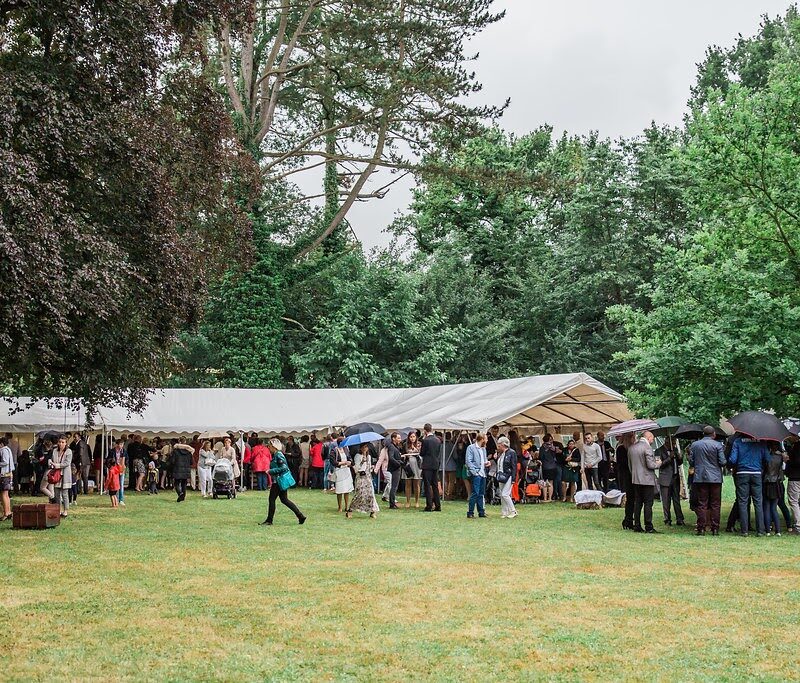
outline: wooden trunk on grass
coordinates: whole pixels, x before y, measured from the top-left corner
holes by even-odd
[[[39,529],[52,528],[58,526],[60,522],[60,506],[56,504],[24,504],[14,505],[12,509],[13,521],[13,528],[18,529]]]

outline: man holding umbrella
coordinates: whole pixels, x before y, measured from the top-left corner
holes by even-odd
[[[653,526],[652,516],[655,488],[657,481],[655,471],[661,465],[660,461],[655,455],[652,448],[655,436],[649,431],[644,431],[640,438],[628,451],[629,464],[634,488],[635,498],[633,527],[635,532],[657,533]],[[644,529],[641,524],[642,511],[644,511]]]

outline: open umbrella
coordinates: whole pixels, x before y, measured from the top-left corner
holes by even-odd
[[[674,434],[675,438],[690,439],[699,439],[704,437],[704,429],[707,425],[699,423],[689,423],[678,427]],[[716,439],[723,435],[719,429],[715,429],[716,435]]]
[[[347,428],[344,433],[346,437],[357,434],[368,433],[366,432],[382,433],[386,431],[385,427],[377,423],[364,422],[352,425]]]
[[[784,425],[790,433],[796,436],[800,436],[800,419],[794,417],[790,417],[783,420]]]
[[[42,441],[49,440],[55,443],[58,439],[62,432],[50,430],[46,430],[40,432],[36,434],[37,439]]]
[[[665,431],[680,427],[688,423],[687,419],[677,416],[665,416],[656,420],[661,430]]]
[[[383,440],[384,436],[375,432],[363,432],[365,433],[354,434],[344,439],[340,445],[341,447],[345,447]]]
[[[607,432],[606,436],[616,436],[648,430],[657,430],[661,426],[656,422],[649,419],[636,419],[623,422],[615,426]]]
[[[792,435],[786,427],[775,415],[761,411],[745,411],[729,419],[730,424],[738,432],[755,439],[780,442]]]
[[[228,433],[220,430],[212,430],[203,432],[198,437],[203,440],[214,439],[223,439],[232,436]]]

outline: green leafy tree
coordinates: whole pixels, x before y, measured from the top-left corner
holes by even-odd
[[[341,386],[353,387],[412,386],[446,382],[449,378],[442,369],[455,358],[458,332],[448,327],[444,316],[420,295],[420,274],[411,273],[390,254],[383,254],[375,262],[364,262],[360,254],[352,254],[346,267],[349,276],[336,279],[334,287],[336,305],[317,322],[313,337],[303,351],[292,355],[291,362],[296,370],[296,385],[316,387]]]
[[[669,252],[656,268],[657,278],[649,294],[651,312],[621,308],[614,314],[624,321],[632,342],[629,352],[619,355],[633,390],[628,396],[646,413],[678,412],[709,421],[748,408],[773,409],[786,416],[800,410],[800,356],[798,352],[798,322],[800,318],[800,185],[800,158],[797,147],[797,121],[800,114],[800,53],[796,37],[800,34],[800,20],[790,14],[782,39],[762,48],[749,42],[751,54],[768,54],[766,82],[753,78],[752,87],[734,82],[724,92],[714,91],[694,112],[688,126],[685,156],[692,169],[693,182],[687,192],[688,203],[701,228],[680,252]]]

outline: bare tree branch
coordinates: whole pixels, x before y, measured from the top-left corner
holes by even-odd
[[[230,99],[233,107],[236,112],[243,117],[245,117],[245,113],[233,76],[231,61],[231,54],[229,25],[226,20],[222,26],[221,34],[222,58],[222,64],[225,82]]]

